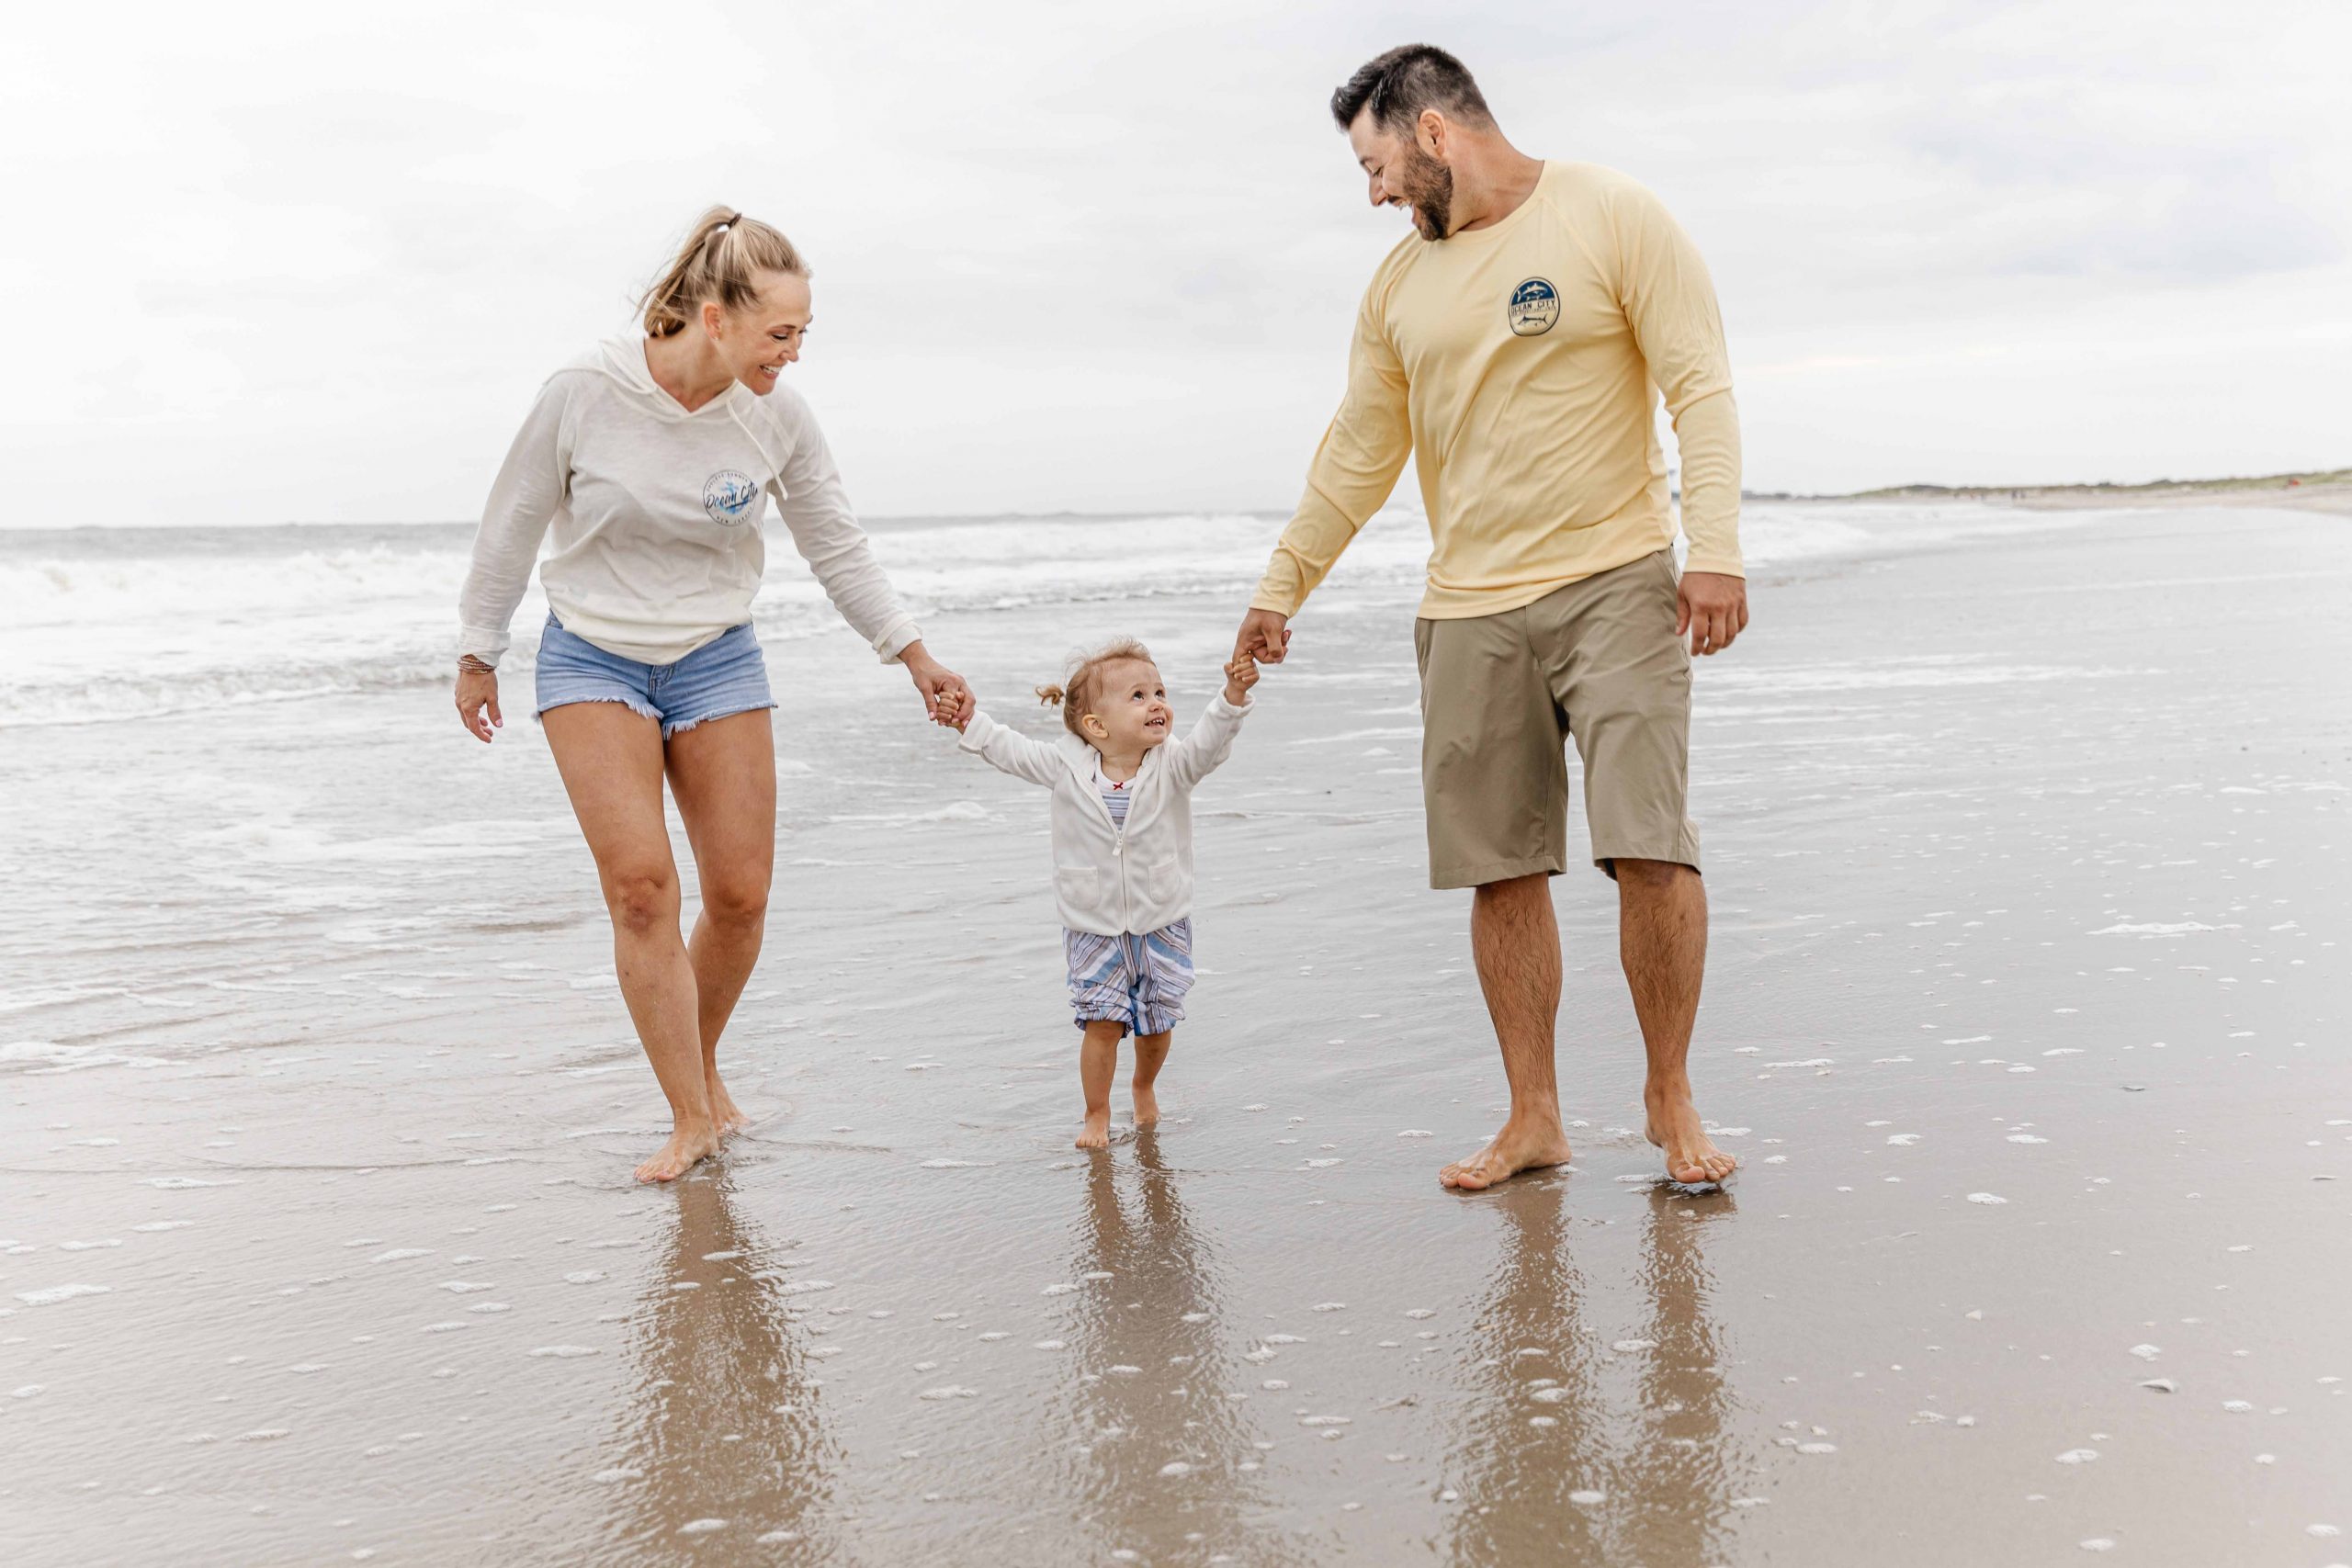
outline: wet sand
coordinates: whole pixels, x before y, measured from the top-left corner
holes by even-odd
[[[2004,534],[1759,573],[1749,637],[1702,670],[1694,751],[1715,925],[1695,1067],[1701,1104],[1747,1167],[1723,1194],[1664,1189],[1638,1128],[1639,1045],[1615,961],[1611,884],[1580,868],[1555,884],[1569,964],[1560,1067],[1575,1168],[1466,1198],[1434,1179],[1492,1130],[1502,1084],[1467,961],[1466,897],[1423,886],[1408,596],[1335,584],[1200,804],[1199,987],[1160,1086],[1168,1123],[1090,1159],[1069,1149],[1079,1100],[1035,795],[954,751],[846,634],[779,651],[782,854],[767,952],[731,1032],[730,1080],[759,1127],[674,1190],[630,1184],[663,1119],[612,982],[592,870],[535,730],[476,750],[430,691],[0,735],[1,909],[0,1537],[10,1562],[1753,1563],[2333,1563],[2352,1554],[2352,1081],[2346,1039],[2352,535],[2290,513],[2011,518]],[[929,630],[1000,711],[1097,631],[1143,633],[1196,712],[1238,608],[1196,596],[944,616]]]

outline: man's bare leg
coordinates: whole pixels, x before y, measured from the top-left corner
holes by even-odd
[[[1124,1026],[1116,1021],[1091,1021],[1085,1024],[1081,1046],[1080,1069],[1085,1111],[1080,1132],[1074,1145],[1082,1149],[1107,1149],[1109,1139],[1109,1097],[1115,1068],[1119,1043],[1125,1032]]]
[[[1510,1107],[1505,1125],[1487,1146],[1470,1158],[1444,1167],[1440,1180],[1450,1188],[1481,1190],[1528,1169],[1564,1164],[1571,1157],[1559,1116],[1554,1063],[1555,1032],[1561,991],[1561,955],[1548,876],[1539,874],[1476,887],[1471,920],[1473,951],[1484,995],[1497,1034],[1510,1090]]]
[[[1707,939],[1707,908],[1702,880],[1695,869],[1676,863],[1621,858],[1615,862],[1621,905],[1621,958],[1644,1037],[1648,1066],[1645,1092],[1647,1140],[1663,1149],[1668,1174],[1675,1180],[1693,1184],[1720,1182],[1735,1169],[1736,1161],[1717,1148],[1706,1134],[1691,1097],[1687,1057],[1702,983]]]
[[[1140,1129],[1157,1124],[1159,1112],[1154,1087],[1157,1077],[1167,1057],[1172,1040],[1171,1029],[1154,1035],[1136,1035],[1135,1043],[1135,1058],[1131,1084],[1136,1126]]]

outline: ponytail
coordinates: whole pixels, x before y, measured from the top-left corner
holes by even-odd
[[[639,303],[644,329],[649,337],[667,338],[688,328],[702,305],[715,299],[729,311],[745,309],[756,302],[761,272],[786,272],[807,277],[810,269],[788,239],[774,227],[722,205],[704,212],[667,270],[641,297]]]

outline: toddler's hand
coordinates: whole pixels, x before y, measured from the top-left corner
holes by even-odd
[[[959,694],[943,691],[934,697],[931,716],[933,723],[963,732],[967,728],[969,718],[965,715],[963,698]]]
[[[1249,691],[1260,681],[1261,673],[1254,657],[1243,654],[1223,668],[1227,678],[1223,695],[1228,703],[1238,706],[1247,702]]]

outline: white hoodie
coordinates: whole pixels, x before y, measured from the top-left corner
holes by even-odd
[[[959,745],[1001,771],[1051,789],[1050,829],[1057,912],[1067,928],[1092,934],[1146,933],[1188,916],[1194,894],[1191,795],[1199,783],[1227,759],[1250,705],[1235,706],[1217,694],[1187,737],[1147,750],[1132,784],[1125,825],[1116,827],[1096,784],[1098,755],[1083,739],[1066,731],[1051,745],[1020,735],[979,713],[970,720]]]
[[[691,413],[652,378],[640,335],[608,340],[545,383],[492,489],[460,601],[459,651],[497,663],[542,540],[552,525],[555,544],[539,570],[553,612],[564,628],[610,652],[651,665],[669,665],[746,620],[765,566],[762,513],[771,493],[797,548],[844,619],[888,661],[921,634],[872,556],[814,416],[798,394],[782,386],[763,398],[740,382]]]

